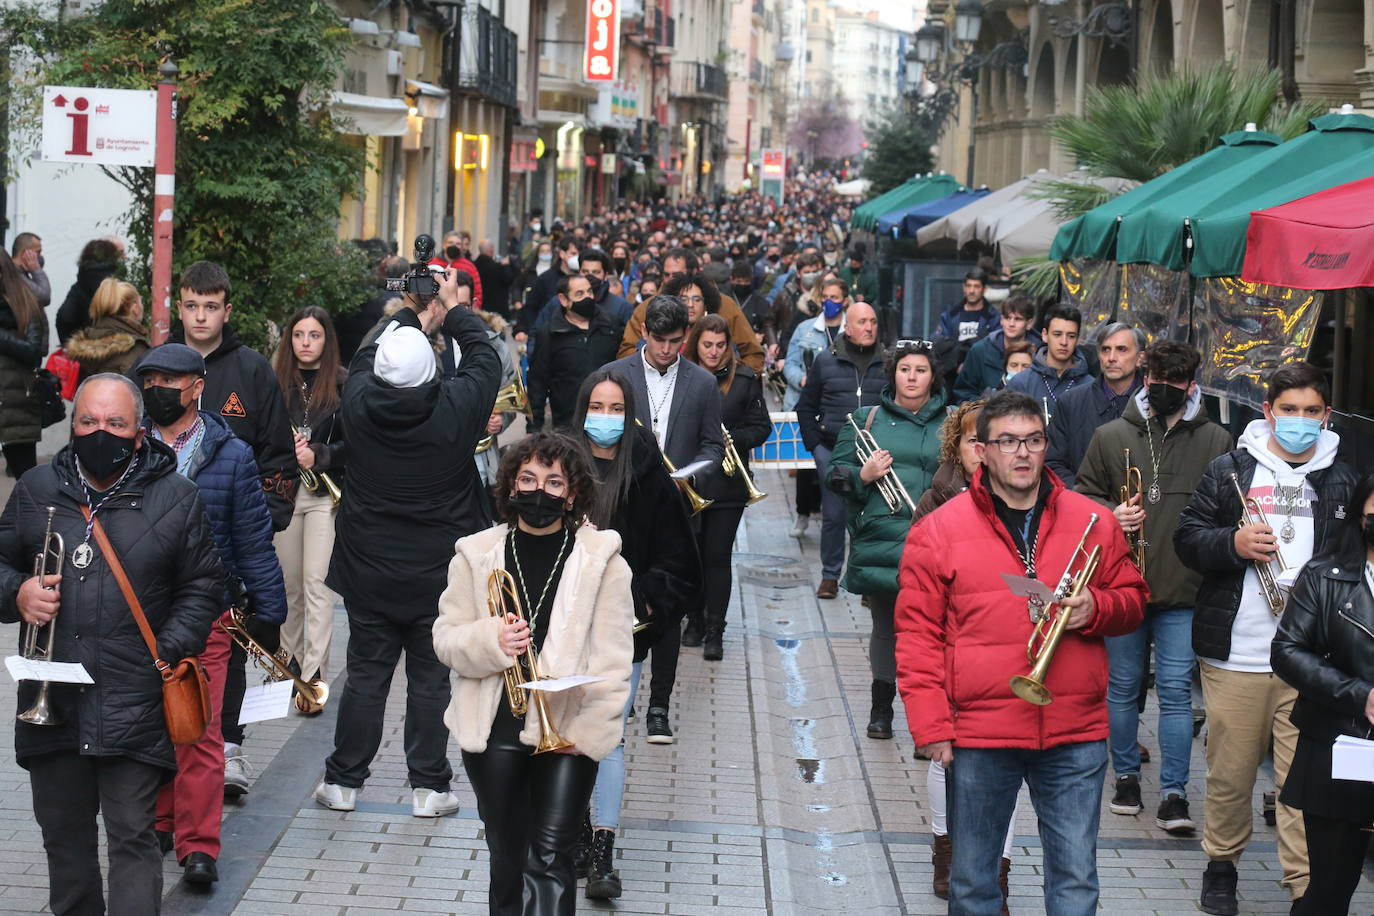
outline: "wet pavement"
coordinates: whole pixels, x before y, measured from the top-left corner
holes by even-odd
[[[792,480],[765,470],[758,483],[773,496],[748,510],[735,553],[736,577],[723,662],[703,662],[699,650],[684,649],[672,711],[676,745],[648,745],[643,739],[644,683],[637,717],[627,727],[628,781],[617,860],[626,893],[613,907],[579,899],[579,911],[690,916],[697,914],[944,913],[946,904],[931,894],[930,829],[925,799],[926,762],[915,759],[900,710],[896,740],[875,742],[863,734],[868,715],[867,612],[856,595],[823,602],[814,598],[819,525],[800,542],[790,537]],[[220,882],[209,895],[179,885],[180,870],[167,860],[165,914],[356,914],[382,912],[473,914],[486,913],[486,855],[481,823],[452,743],[461,811],[439,821],[412,818],[402,747],[403,671],[397,671],[383,744],[355,813],[321,809],[309,798],[332,744],[334,709],[315,719],[296,717],[251,726],[246,750],[258,776],[249,796],[227,806]],[[1103,908],[1122,915],[1194,913],[1204,859],[1195,839],[1170,838],[1152,823],[1158,762],[1143,768],[1147,812],[1133,819],[1103,811],[1099,858]],[[0,851],[9,866],[0,873],[0,914],[46,912],[46,866],[23,772],[13,763],[11,731],[0,733]],[[1259,818],[1261,783],[1255,791],[1256,834],[1241,866],[1241,913],[1287,913],[1289,904],[1279,885],[1273,830]],[[1022,793],[1010,885],[1012,913],[1042,913],[1039,843],[1029,799]],[[1202,740],[1193,755],[1193,815],[1202,821]],[[338,610],[334,659],[342,662],[348,625]],[[1374,913],[1374,892],[1365,884],[1353,912]],[[1153,699],[1142,739],[1155,753]],[[0,691],[0,716],[13,715],[13,690]]]

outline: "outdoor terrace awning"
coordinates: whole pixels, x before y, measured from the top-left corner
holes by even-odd
[[[338,128],[344,133],[368,136],[404,136],[407,132],[407,122],[409,107],[403,99],[373,96],[337,91],[332,94],[330,106],[331,115],[342,122]]]

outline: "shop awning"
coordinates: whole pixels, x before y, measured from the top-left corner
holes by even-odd
[[[1118,225],[1125,216],[1183,188],[1201,188],[1216,174],[1280,143],[1280,138],[1268,132],[1256,130],[1243,130],[1225,134],[1215,148],[1127,192],[1063,225],[1059,230],[1050,249],[1050,259],[1060,261],[1082,258],[1114,260]]]
[[[917,232],[918,245],[925,246],[944,241],[952,243],[956,247],[961,247],[978,237],[977,230],[980,220],[998,214],[1022,198],[1028,188],[1037,182],[1052,176],[1043,168],[1033,175],[1019,180],[992,192],[983,198],[930,223]]]
[[[336,91],[331,95],[330,114],[340,122],[339,130],[344,133],[369,136],[404,136],[407,132],[407,121],[409,106],[401,99],[372,96]]]
[[[1374,148],[1374,117],[1344,112],[1320,116],[1310,121],[1312,130],[1294,139],[1251,156],[1213,175],[1202,187],[1184,186],[1129,214],[1120,220],[1116,248],[1116,260],[1121,263],[1155,263],[1180,271],[1186,268],[1186,233],[1200,218],[1241,206],[1253,207],[1269,191]],[[1285,202],[1266,199],[1262,206]]]
[[[1374,177],[1367,177],[1251,214],[1241,277],[1246,281],[1302,289],[1339,289],[1374,286]]]
[[[953,177],[946,174],[936,174],[916,177],[903,184],[856,208],[851,219],[851,229],[874,231],[878,218],[884,214],[955,193],[961,186]]]
[[[986,197],[990,192],[987,188],[973,191],[961,190],[947,196],[918,204],[906,209],[883,215],[878,222],[878,231],[882,234],[890,234],[896,237],[910,238],[915,236],[920,229],[934,221]]]
[[[407,95],[414,99],[419,115],[428,119],[442,119],[448,112],[450,94],[448,90],[432,84],[412,79],[406,79]]]

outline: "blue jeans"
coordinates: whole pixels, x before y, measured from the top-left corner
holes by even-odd
[[[624,755],[624,738],[600,763],[592,797],[592,823],[595,828],[618,829],[625,784],[626,769]],[[625,712],[627,717],[634,704],[641,673],[643,662],[634,662],[631,669],[629,697]]]
[[[1106,638],[1109,666],[1108,701],[1111,761],[1116,777],[1140,774],[1141,762],[1137,745],[1139,720],[1138,698],[1146,675],[1147,648],[1153,640],[1155,656],[1155,689],[1159,704],[1158,734],[1162,759],[1160,773],[1161,797],[1176,794],[1186,798],[1193,735],[1192,706],[1192,675],[1196,662],[1192,647],[1193,609],[1148,609],[1142,625],[1130,634]]]
[[[820,553],[822,564],[822,578],[839,579],[844,566],[846,531],[846,505],[844,497],[830,489],[826,482],[828,468],[833,452],[831,448],[819,445],[812,451],[820,481],[822,520]]]
[[[1096,912],[1099,893],[1096,853],[1102,791],[1107,762],[1105,741],[1066,744],[1040,751],[1010,748],[991,749],[955,747],[952,765],[946,769],[949,832],[953,839],[949,916],[1000,916],[1002,904],[998,878],[1003,845],[1022,781],[1027,783],[1040,826],[1043,855],[1045,910],[1056,916],[1085,916]]]

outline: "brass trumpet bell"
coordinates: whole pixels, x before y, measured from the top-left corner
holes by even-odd
[[[499,390],[491,410],[492,414],[510,411],[525,413],[527,418],[533,420],[529,408],[528,393],[517,370],[512,382]],[[496,442],[496,435],[489,435],[478,441],[473,454],[480,454],[490,449]]]
[[[275,681],[292,680],[298,701],[297,706],[303,711],[317,711],[326,704],[330,693],[328,683],[318,678],[307,681],[292,672],[285,658],[285,650],[280,650],[275,654],[269,652],[247,632],[245,616],[241,608],[233,607],[231,611],[229,624],[216,620],[216,625],[231,637],[269,678]],[[306,709],[300,702],[301,698],[307,701],[311,709]]]
[[[526,714],[532,706],[536,715],[540,730],[539,742],[533,753],[540,754],[562,750],[574,746],[558,733],[547,708],[547,699],[543,691],[533,691],[519,685],[544,679],[539,670],[537,654],[531,641],[522,656],[516,657],[502,673],[506,694],[512,713],[518,717]],[[518,595],[513,577],[505,569],[494,569],[489,575],[487,585],[488,615],[504,619],[508,612],[522,619],[526,619]]]
[[[722,432],[725,449],[722,464],[722,472],[728,476],[741,475],[748,495],[747,505],[752,505],[765,498],[768,494],[758,488],[744,464],[734,444],[733,439],[726,427],[722,424]]]
[[[47,510],[47,524],[40,550],[34,561],[34,576],[42,582],[43,577],[62,574],[65,552],[64,540],[61,534],[53,530],[55,507],[49,506]],[[44,628],[25,623],[23,630],[22,653],[24,658],[53,662],[57,622],[54,618]],[[50,701],[50,681],[41,681],[36,699],[29,708],[16,716],[17,720],[32,725],[43,726],[61,724],[61,718],[52,707]],[[39,646],[39,632],[46,628],[46,640],[43,646]]]

